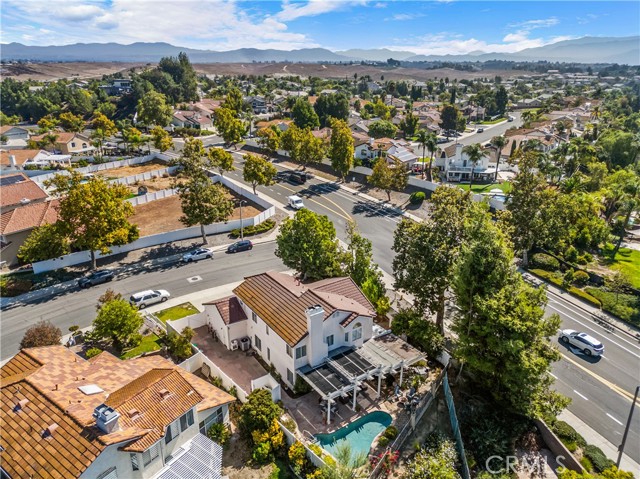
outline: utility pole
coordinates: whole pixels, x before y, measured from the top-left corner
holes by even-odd
[[[618,449],[619,452],[616,465],[619,470],[620,466],[622,457],[626,441],[630,427],[637,398],[640,391],[640,386],[636,386],[634,397],[631,407],[625,428],[624,434],[622,440],[622,442]]]

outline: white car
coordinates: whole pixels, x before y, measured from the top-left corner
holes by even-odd
[[[129,300],[130,304],[136,306],[140,309],[143,309],[148,306],[156,303],[163,302],[167,301],[170,296],[169,292],[165,290],[147,290],[145,291],[139,292],[132,295]]]
[[[184,254],[181,261],[188,263],[205,259],[213,259],[213,250],[210,248],[200,248],[191,252]]]
[[[293,195],[288,197],[288,203],[291,208],[295,210],[299,210],[303,208],[304,208],[304,204],[302,200],[299,196]]]
[[[588,334],[569,329],[565,329],[560,332],[560,340],[566,344],[577,347],[587,356],[600,356],[604,354],[604,345],[599,341]]]

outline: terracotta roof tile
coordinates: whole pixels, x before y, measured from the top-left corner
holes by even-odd
[[[40,187],[22,173],[17,173],[19,174],[5,176],[4,178],[15,177],[20,177],[20,180],[13,184],[2,186],[0,190],[0,207],[2,209],[21,205],[21,200],[26,199],[30,201],[30,202],[41,201],[48,197],[47,193]]]
[[[236,296],[232,295],[212,302],[202,303],[205,305],[214,305],[226,325],[227,325],[248,319]]]
[[[14,156],[17,165],[23,165],[26,161],[34,158],[41,150],[37,149],[15,149],[11,150],[0,150],[0,165],[5,166],[10,166],[10,156]]]
[[[57,208],[59,204],[59,200],[41,202],[29,204],[0,214],[0,234],[5,235],[27,230],[46,224],[51,224],[57,222],[59,216]]]
[[[22,373],[30,373],[42,366],[42,364],[30,356],[24,351],[20,351],[17,355],[12,358],[2,367],[0,376],[2,379]]]

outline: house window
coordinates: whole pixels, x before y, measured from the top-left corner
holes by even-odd
[[[270,349],[271,348],[267,348],[267,358],[269,362],[271,360]]]
[[[97,476],[97,479],[117,479],[117,471],[116,467],[111,467],[111,468]]]
[[[257,316],[255,312],[252,312],[252,319],[254,323],[257,323]]]
[[[174,422],[167,426],[167,430],[165,436],[165,444],[168,444],[179,435],[179,431],[178,424],[177,422]]]
[[[213,424],[218,423],[222,423],[224,420],[224,415],[223,408],[219,407],[203,421],[199,423],[199,429],[202,434],[206,434],[206,433]]]
[[[260,338],[256,335],[254,336],[255,340],[255,346],[258,351],[261,351],[261,342]]]
[[[330,347],[334,344],[334,335],[331,335],[326,337],[326,342],[329,348]]]
[[[153,462],[159,455],[158,446],[157,442],[147,450],[142,453],[142,456],[144,467],[146,467]]]
[[[362,338],[362,327],[361,323],[356,323],[354,326],[352,336],[352,340],[354,341],[358,340]]]
[[[347,342],[349,342],[349,332],[346,332],[344,337],[344,341]]]
[[[75,142],[72,142],[71,145],[71,147],[75,147],[76,146]]]
[[[304,345],[297,348],[296,349],[296,355],[295,359],[299,359],[305,357],[307,354],[307,350],[306,345]]]
[[[138,455],[135,453],[131,453],[130,456],[132,468],[133,471],[137,471],[139,470]]]
[[[294,377],[292,372],[288,369],[287,370],[287,380],[290,384],[294,384]]]
[[[87,144],[86,143],[82,143],[82,148],[85,149],[87,148]]]
[[[269,326],[265,324],[266,335],[269,335]]]
[[[286,352],[289,357],[293,357],[292,350],[292,348],[288,345],[286,345]]]
[[[188,412],[180,417],[180,422],[181,432],[184,432],[186,429],[194,424],[194,419],[193,412],[194,411],[190,410]]]

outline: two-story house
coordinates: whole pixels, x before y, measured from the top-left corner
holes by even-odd
[[[87,361],[61,345],[23,350],[3,366],[0,394],[3,422],[0,432],[0,464],[3,478],[48,477],[95,479],[165,479],[186,477],[183,471],[208,470],[220,476],[222,448],[203,434],[213,422],[228,422],[228,406],[235,398],[159,356],[149,356],[123,362],[106,351]]]
[[[64,154],[76,154],[89,153],[95,150],[90,139],[83,134],[70,132],[53,132],[56,136],[54,147],[54,149]],[[38,142],[42,140],[46,135],[39,135],[31,138],[32,141]]]
[[[467,154],[463,150],[463,145],[458,143],[439,151],[434,164],[440,169],[446,182],[469,182],[473,173],[473,182],[487,182],[492,180],[495,175],[495,166],[489,166],[490,157],[493,150],[485,150],[485,154],[474,165],[470,160]]]

